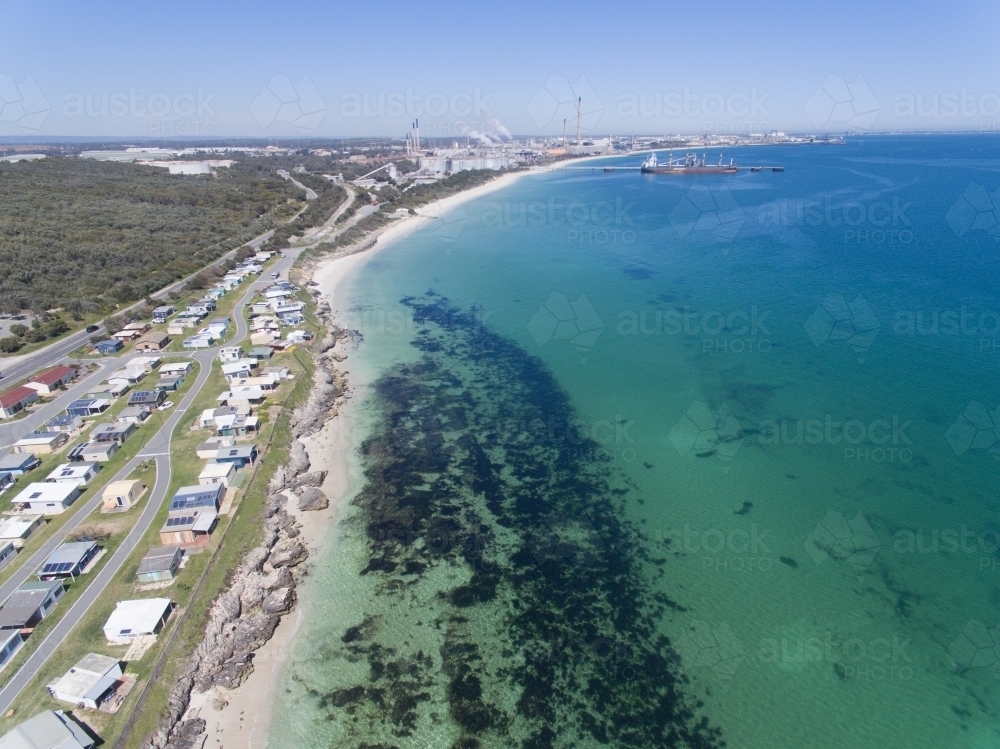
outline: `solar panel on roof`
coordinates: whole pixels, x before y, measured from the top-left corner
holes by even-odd
[[[45,565],[44,565],[42,570],[43,574],[46,574],[54,571],[54,569],[52,568],[59,566],[57,565],[51,564],[47,564]]]
[[[57,572],[62,572],[67,571],[73,567],[73,563],[67,562],[59,564]]]

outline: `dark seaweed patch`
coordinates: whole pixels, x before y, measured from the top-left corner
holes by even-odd
[[[622,507],[630,486],[615,470],[599,444],[571,432],[575,417],[570,401],[540,361],[480,324],[477,310],[459,311],[435,294],[402,300],[413,314],[419,360],[395,367],[375,384],[382,424],[364,444],[367,484],[356,497],[357,519],[368,539],[368,559],[361,573],[373,580],[379,595],[391,598],[395,615],[426,621],[433,605],[432,626],[415,628],[439,637],[438,659],[421,651],[412,654],[396,634],[367,623],[348,629],[338,647],[346,660],[368,659],[366,682],[319,695],[320,705],[347,730],[340,745],[358,747],[374,737],[409,736],[443,717],[432,709],[444,699],[456,739],[452,747],[551,747],[598,743],[616,747],[717,747],[725,744],[685,693],[678,657],[657,627],[665,612],[687,609],[650,586],[664,559],[650,559],[642,533],[623,518]],[[408,596],[417,585],[424,586],[419,609]],[[437,586],[437,595],[427,602],[426,586]]]

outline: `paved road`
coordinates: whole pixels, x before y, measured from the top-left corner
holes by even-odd
[[[18,357],[0,358],[0,372],[4,376],[0,382],[0,390],[4,390],[40,370],[61,363],[70,352],[86,343],[91,336],[104,331],[103,323],[98,323],[99,331],[91,333],[81,330],[35,352]],[[270,230],[205,266],[210,267],[231,258],[244,246],[251,246],[256,252],[262,243],[271,237],[274,232]],[[150,295],[155,300],[165,299],[171,292],[180,290],[190,279],[202,272],[204,268]],[[140,301],[122,310],[118,314],[130,311],[142,305],[145,301]]]
[[[51,655],[66,638],[123,567],[131,553],[153,523],[166,497],[171,481],[170,445],[174,428],[198,396],[210,375],[219,346],[196,352],[190,357],[199,362],[200,369],[195,382],[140,453],[116,474],[113,480],[122,480],[132,473],[143,460],[153,459],[156,463],[156,480],[137,523],[91,583],[23,665],[0,690],[0,714],[5,712]],[[101,503],[100,495],[95,495],[79,508],[74,516],[51,538],[8,580],[0,588],[0,600],[4,600],[30,577],[47,556],[62,542],[66,535],[88,519]],[[260,278],[253,283],[234,308],[233,313],[237,327],[233,342],[242,341],[248,331],[243,309],[257,291],[271,282]],[[301,253],[300,249],[286,250],[286,257],[279,259],[270,269],[286,277],[288,270]],[[162,418],[162,412],[155,412],[154,418]]]
[[[297,181],[285,170],[278,170],[277,174],[283,178],[291,182],[301,189],[305,191],[307,200],[314,200],[319,196],[316,192]]]

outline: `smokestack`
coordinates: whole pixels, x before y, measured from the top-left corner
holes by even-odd
[[[581,143],[580,133],[581,123],[581,109],[582,97],[578,97],[577,114],[577,123],[576,140],[576,144],[578,147]]]
[[[563,127],[562,142],[562,146],[565,150],[566,144],[566,133],[567,121],[564,117]]]
[[[416,119],[415,123],[416,125],[416,140],[417,148],[419,151],[421,146],[420,144],[419,123],[419,119]]]

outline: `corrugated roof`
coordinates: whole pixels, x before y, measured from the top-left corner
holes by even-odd
[[[51,385],[61,381],[70,375],[75,375],[76,371],[68,366],[58,365],[42,372],[30,379],[29,382],[34,382],[46,385]]]
[[[0,395],[0,408],[8,408],[24,401],[32,396],[38,397],[38,392],[24,386],[19,386],[8,391]]]

